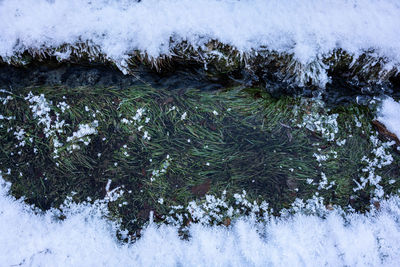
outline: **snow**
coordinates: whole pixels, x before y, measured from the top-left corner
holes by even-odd
[[[369,182],[376,186],[376,195],[380,202],[380,210],[365,214],[352,213],[345,215],[334,209],[325,211],[323,219],[317,215],[304,212],[305,207],[325,208],[316,195],[314,202],[298,200],[293,205],[294,214],[282,212],[282,218],[271,217],[265,222],[255,222],[250,217],[233,221],[229,227],[194,223],[188,228],[190,240],[181,240],[176,226],[151,224],[143,231],[140,240],[130,244],[120,243],[115,237],[118,226],[104,217],[106,205],[71,204],[64,207],[65,221],[56,220],[58,212],[54,210],[41,213],[8,195],[9,187],[0,176],[0,265],[41,266],[101,266],[133,265],[144,266],[241,266],[246,265],[299,266],[378,266],[396,266],[400,260],[400,198],[395,196],[383,201],[379,177],[374,175],[375,168],[387,164],[392,160],[381,146],[373,149],[376,161],[366,158],[366,176],[359,179],[362,186]],[[388,67],[400,66],[400,3],[395,0],[286,0],[241,0],[143,0],[139,3],[127,0],[112,1],[104,0],[83,1],[79,0],[0,0],[0,57],[7,59],[28,49],[56,48],[66,44],[75,45],[80,42],[87,42],[120,66],[135,49],[154,57],[171,54],[171,38],[176,42],[186,41],[196,48],[203,48],[211,40],[216,39],[245,53],[266,48],[281,53],[291,53],[301,64],[311,64],[322,56],[340,48],[356,56],[371,50],[378,57],[384,57]],[[44,97],[31,94],[27,98],[34,115],[45,128],[46,135],[54,135],[65,124],[57,119],[53,126],[49,117],[49,103]],[[400,103],[388,98],[383,102],[377,119],[400,138]],[[325,123],[332,126],[327,133],[321,128],[311,129],[321,132],[326,139],[333,141],[337,132],[336,115],[325,118],[313,118],[322,127]],[[96,133],[95,125],[82,124],[69,142]],[[166,172],[171,160],[168,155],[159,168],[152,171],[152,180]],[[132,120],[122,119],[124,123],[141,123],[146,109],[138,109]],[[212,196],[207,196],[207,204],[211,211],[223,203]],[[71,50],[52,52],[60,59],[69,59]],[[194,201],[189,205],[198,218],[205,216]],[[16,129],[15,136],[20,142],[24,137],[24,129]],[[111,179],[107,184],[107,199],[114,199],[114,191],[109,191]],[[321,187],[329,186],[327,177],[321,172],[323,180]],[[63,113],[70,106],[62,101],[59,107]],[[234,195],[238,202],[246,200],[242,194]],[[316,160],[323,161],[323,155],[315,154]],[[144,131],[143,138],[150,139],[148,131]],[[62,144],[56,139],[53,147],[58,147]],[[185,111],[180,119],[188,119]],[[0,115],[0,119],[10,119]],[[253,203],[245,203],[251,208]],[[3,103],[11,99],[4,98]]]
[[[393,98],[387,97],[383,102],[381,107],[379,111],[378,121],[379,121],[384,124],[389,131],[393,133],[400,139],[400,102],[396,102]]]
[[[89,144],[91,140],[89,136],[96,134],[97,134],[97,130],[96,127],[98,127],[98,121],[96,120],[89,125],[90,124],[79,124],[79,128],[77,132],[73,132],[72,136],[67,137],[66,142],[72,143],[75,142],[81,142],[87,145]]]
[[[381,210],[367,215],[351,214],[344,218],[333,210],[325,219],[299,213],[291,217],[273,218],[266,223],[255,223],[248,219],[239,220],[229,227],[216,226],[212,227],[194,223],[190,228],[190,240],[186,241],[179,238],[176,227],[164,225],[157,227],[152,223],[144,232],[141,239],[132,244],[120,244],[115,237],[115,225],[101,217],[101,212],[94,206],[81,204],[69,206],[65,212],[67,218],[63,221],[54,220],[55,211],[49,211],[43,214],[36,214],[22,202],[7,195],[8,187],[0,186],[0,262],[5,266],[15,265],[26,266],[61,266],[114,266],[118,265],[137,266],[240,266],[248,265],[262,266],[321,266],[325,265],[336,266],[395,266],[400,260],[400,200],[397,196],[381,203]]]
[[[299,62],[306,64],[314,61],[321,56],[339,48],[357,56],[366,51],[373,50],[375,55],[384,57],[388,61],[387,68],[400,64],[400,3],[396,0],[324,0],[320,1],[280,0],[238,0],[144,0],[140,2],[127,0],[108,1],[104,0],[83,1],[79,0],[2,0],[0,6],[0,57],[8,58],[27,49],[54,48],[64,44],[89,43],[101,51],[110,59],[122,66],[127,55],[136,49],[146,53],[152,57],[170,53],[170,37],[176,42],[186,41],[196,48],[202,47],[211,40],[217,40],[235,47],[243,53],[266,48],[280,53],[285,52],[294,55]],[[60,59],[67,59],[72,51],[53,51]]]

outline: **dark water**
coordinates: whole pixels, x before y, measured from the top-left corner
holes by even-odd
[[[400,91],[396,84],[370,85],[350,82],[335,76],[324,90],[309,86],[301,88],[285,83],[271,76],[259,76],[244,70],[232,73],[217,73],[195,64],[176,65],[170,72],[158,73],[146,67],[139,67],[129,75],[125,75],[111,65],[101,64],[48,64],[38,63],[23,67],[0,65],[0,88],[15,92],[26,92],[35,86],[57,86],[70,87],[89,86],[81,90],[87,92],[96,88],[95,94],[87,94],[85,103],[92,103],[94,99],[102,99],[107,105],[103,107],[111,119],[103,120],[103,135],[94,139],[88,149],[78,157],[73,158],[74,176],[69,172],[61,172],[55,167],[46,147],[40,159],[30,150],[16,159],[9,157],[10,151],[17,153],[14,136],[3,138],[4,151],[1,151],[3,169],[16,166],[27,173],[25,183],[14,170],[14,195],[25,196],[28,202],[45,209],[61,204],[70,191],[79,191],[78,196],[84,200],[89,194],[94,200],[103,197],[107,180],[113,178],[113,185],[125,185],[134,192],[128,199],[131,206],[124,211],[118,210],[118,214],[122,214],[125,226],[133,232],[140,228],[148,219],[150,210],[154,210],[157,204],[152,197],[154,188],[145,186],[154,167],[147,158],[153,159],[157,155],[171,154],[174,159],[180,160],[164,186],[169,187],[171,201],[201,195],[196,188],[202,186],[210,189],[209,182],[215,188],[230,186],[233,191],[244,188],[253,194],[262,196],[269,201],[275,210],[280,210],[285,203],[291,203],[297,195],[293,190],[298,187],[304,192],[294,169],[299,169],[304,177],[319,179],[319,170],[313,155],[317,148],[310,145],[322,141],[319,137],[290,127],[283,112],[270,112],[266,117],[246,111],[246,105],[241,112],[222,120],[210,118],[208,112],[192,119],[192,123],[180,128],[168,116],[162,119],[164,127],[153,126],[159,136],[152,136],[153,143],[162,145],[144,149],[140,140],[136,142],[135,136],[114,121],[120,121],[118,105],[101,97],[111,90],[130,91],[131,87],[147,85],[162,90],[171,90],[163,95],[171,96],[158,102],[150,97],[143,98],[154,107],[165,105],[170,98],[182,111],[188,107],[187,103],[196,103],[184,92],[189,88],[196,88],[214,95],[204,105],[210,104],[210,110],[223,105],[222,111],[241,102],[225,99],[228,103],[218,100],[216,90],[223,90],[231,86],[260,86],[277,98],[283,95],[299,95],[310,97],[321,95],[328,105],[339,105],[357,102],[363,104],[375,96],[386,94],[397,96]],[[359,159],[353,158],[325,171],[328,176],[347,177],[346,171],[358,168]],[[362,139],[357,139],[360,135],[354,134],[356,145],[343,148],[342,155],[353,153],[362,156],[370,152]],[[129,142],[136,152],[129,162],[118,157],[121,146]],[[29,131],[38,130],[34,125],[28,128],[29,120],[22,114],[18,122]],[[208,133],[197,140],[193,138],[188,144],[189,128],[195,133]],[[71,132],[76,130],[80,121],[87,118],[83,117],[78,120],[70,118]],[[369,196],[361,196],[359,211],[369,202]],[[218,143],[212,150],[201,150],[204,143]],[[341,205],[347,205],[348,195],[336,197]],[[208,138],[219,132],[223,137],[220,141]],[[42,186],[44,173],[54,175]],[[197,141],[199,154],[189,154]],[[139,199],[134,198],[143,190],[149,194]],[[211,158],[212,169],[207,169],[205,162]],[[31,132],[40,140],[44,138],[40,132]],[[274,125],[264,131],[264,123]],[[248,105],[254,107],[257,96]],[[166,132],[176,133],[165,139]],[[139,218],[135,224],[130,223],[135,217]],[[86,94],[75,96],[81,100]],[[267,106],[274,108],[273,100]],[[332,143],[321,147],[326,150]],[[180,195],[180,190],[190,195]],[[4,136],[12,135],[4,130]],[[113,164],[118,158],[119,166]],[[26,161],[33,163],[26,167]],[[394,172],[400,170],[395,165]],[[98,158],[99,151],[102,156]]]
[[[204,90],[215,90],[232,86],[261,86],[273,96],[278,98],[283,95],[298,95],[306,97],[321,96],[328,106],[332,106],[352,103],[365,104],[375,96],[389,95],[400,100],[400,81],[394,81],[372,85],[364,83],[349,81],[341,77],[332,76],[332,81],[323,89],[312,86],[300,87],[285,83],[272,76],[266,75],[259,76],[246,70],[239,71],[232,73],[221,73],[211,70],[205,70],[202,65],[194,64],[175,65],[173,70],[166,72],[160,73],[143,66],[136,69],[130,74],[126,75],[111,65],[103,64],[81,64],[53,63],[48,64],[36,63],[23,67],[17,67],[4,64],[0,65],[0,88],[12,91],[25,87],[44,86],[66,86],[70,87],[85,86],[117,87],[124,88],[137,85],[147,85],[157,88],[172,90],[184,90],[188,88],[194,88]]]
[[[228,83],[208,78],[202,69],[192,67],[178,68],[173,72],[160,74],[144,67],[136,70],[131,75],[126,75],[111,66],[105,65],[88,65],[60,64],[55,66],[43,65],[34,65],[27,67],[17,67],[6,65],[0,65],[0,87],[13,91],[23,87],[48,85],[51,86],[64,86],[75,87],[79,86],[126,87],[138,85],[150,85],[156,88],[174,89],[193,88],[208,90],[219,89]]]

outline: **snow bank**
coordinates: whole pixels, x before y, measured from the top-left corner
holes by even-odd
[[[53,220],[52,211],[38,216],[21,202],[7,196],[5,187],[0,188],[0,261],[3,266],[19,265],[24,266],[96,266],[241,266],[249,265],[288,266],[360,266],[371,265],[396,266],[400,260],[400,199],[395,197],[381,203],[381,211],[375,214],[364,215],[354,214],[349,215],[344,219],[333,211],[325,220],[318,217],[298,214],[289,219],[274,219],[266,224],[255,224],[245,220],[236,222],[231,228],[194,225],[190,228],[191,241],[183,241],[178,237],[176,228],[170,226],[148,227],[139,241],[130,245],[117,243],[113,224],[101,218],[98,211],[92,206],[75,205],[68,213],[67,219],[61,222]]]
[[[400,103],[395,101],[394,99],[389,97],[384,100],[380,109],[379,112],[378,120],[384,124],[389,131],[393,133],[400,139]]]
[[[171,39],[176,43],[186,41],[195,48],[207,49],[206,44],[212,40],[216,40],[234,47],[243,53],[265,49],[279,53],[293,54],[295,59],[303,65],[308,65],[336,49],[342,49],[356,57],[367,51],[372,51],[373,56],[385,58],[385,68],[389,70],[400,64],[400,3],[396,0],[308,0],[304,1],[296,0],[283,1],[279,0],[238,0],[144,0],[140,2],[125,0],[114,1],[98,0],[89,1],[73,0],[2,0],[0,4],[0,57],[7,59],[26,50],[35,51],[45,48],[55,48],[67,44],[83,43],[87,42],[120,66],[124,66],[127,55],[137,49],[155,58],[161,55],[171,55]],[[68,59],[73,50],[62,50],[52,52],[61,59]]]

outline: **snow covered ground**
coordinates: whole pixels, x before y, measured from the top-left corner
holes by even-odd
[[[128,266],[264,266],[323,266],[327,264],[331,266],[395,266],[400,260],[400,198],[394,197],[381,203],[381,211],[368,215],[350,214],[344,218],[333,210],[324,220],[318,217],[299,214],[287,219],[272,219],[267,223],[253,223],[248,220],[238,221],[228,228],[224,227],[208,227],[200,225],[192,225],[190,229],[191,237],[189,241],[181,240],[174,226],[148,227],[139,241],[130,245],[118,243],[115,237],[115,226],[110,222],[100,217],[98,209],[94,206],[72,205],[68,212],[67,219],[61,222],[53,220],[53,212],[36,216],[25,204],[6,195],[7,187],[2,186],[0,190],[0,261],[2,266],[115,266],[119,265]]]
[[[281,53],[294,54],[295,58],[303,64],[311,63],[323,55],[340,48],[356,56],[371,50],[375,56],[386,58],[388,70],[400,63],[400,3],[395,0],[341,0],[305,1],[293,0],[287,1],[273,0],[269,1],[259,0],[201,0],[197,1],[185,0],[144,0],[140,2],[129,0],[108,1],[104,0],[83,1],[79,0],[2,0],[0,6],[0,57],[7,58],[28,49],[37,50],[88,41],[99,48],[110,59],[121,64],[129,53],[137,49],[153,57],[157,57],[162,54],[170,55],[170,37],[176,42],[186,41],[195,47],[201,47],[213,39],[232,46],[243,52],[249,52],[263,47]],[[70,51],[54,53],[61,58],[68,58]]]

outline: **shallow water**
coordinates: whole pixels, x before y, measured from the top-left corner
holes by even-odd
[[[100,127],[89,143],[87,150],[62,156],[58,164],[66,164],[63,170],[54,165],[52,137],[46,139],[33,118],[28,124],[26,119],[32,116],[24,101],[20,100],[2,112],[19,115],[12,132],[2,131],[7,149],[2,153],[4,169],[22,166],[12,174],[14,195],[26,197],[27,201],[45,209],[60,205],[71,191],[77,191],[80,200],[90,196],[95,198],[104,197],[107,180],[111,179],[115,185],[126,185],[136,192],[144,186],[151,194],[155,194],[151,185],[147,185],[152,177],[151,173],[157,170],[168,154],[178,162],[166,183],[158,187],[170,190],[166,196],[185,200],[204,196],[208,191],[217,193],[226,186],[238,191],[249,190],[253,197],[259,196],[271,202],[271,206],[282,208],[298,197],[309,196],[310,190],[304,183],[305,179],[320,181],[322,172],[335,179],[343,179],[340,167],[344,164],[334,160],[330,167],[324,168],[319,166],[314,153],[330,153],[328,148],[338,149],[348,164],[347,153],[354,153],[351,160],[360,159],[364,153],[370,153],[366,134],[350,138],[340,137],[357,148],[341,148],[333,142],[326,142],[320,133],[297,129],[292,110],[303,101],[306,109],[300,112],[306,114],[314,101],[310,97],[320,94],[327,103],[317,109],[316,114],[324,114],[326,107],[342,107],[365,103],[390,88],[366,91],[356,86],[349,87],[346,81],[336,79],[323,90],[310,87],[300,88],[270,80],[262,87],[252,89],[248,84],[261,85],[242,72],[234,77],[214,75],[199,65],[178,65],[173,71],[158,73],[145,67],[139,68],[131,75],[125,75],[109,65],[89,64],[60,64],[55,62],[31,64],[25,67],[0,66],[0,88],[5,88],[23,98],[31,91],[35,95],[41,94],[54,104],[65,101],[72,106],[72,113],[63,115],[70,126],[65,128],[67,132],[56,136],[66,145],[67,137],[75,134],[82,124],[91,122],[100,115]],[[133,214],[128,208],[123,211],[126,221],[132,220],[137,214],[141,223],[147,220],[150,211],[157,203],[155,198],[143,199],[130,199]],[[19,148],[13,143],[21,128],[36,138],[33,147],[47,142],[49,147],[43,146],[45,156],[35,156],[29,148],[19,157]],[[150,122],[142,125],[146,131],[153,131],[151,139],[141,144],[142,133],[137,126],[127,126],[120,120],[130,118],[141,105],[147,106]],[[350,185],[346,184],[342,186],[346,194],[331,197],[341,205],[349,203]],[[362,195],[356,207],[362,210],[369,199],[369,195]],[[348,172],[352,175],[359,172],[360,163],[351,163]],[[18,186],[19,172],[24,173],[28,186]],[[228,88],[248,90],[247,95],[225,92]],[[352,115],[344,112],[343,119],[350,125],[354,124]],[[361,113],[360,118],[372,115],[356,107],[356,111]],[[46,172],[50,175],[48,185],[43,186],[44,180]],[[52,124],[57,116],[51,110],[49,119]],[[133,223],[129,230],[135,230],[140,224]],[[273,99],[265,92],[274,91]],[[189,121],[182,119],[186,110]],[[211,150],[204,149],[209,143],[213,145]],[[119,109],[122,103],[127,103],[126,108]],[[396,175],[392,167],[389,176]],[[358,177],[345,177],[350,181]],[[134,155],[123,157],[122,153]],[[75,180],[70,182],[72,172]],[[301,95],[300,100],[292,95]],[[368,117],[363,120],[369,125]],[[171,111],[175,105],[178,109]],[[25,167],[26,162],[32,166]]]
[[[117,87],[142,86],[147,84],[153,87],[171,90],[187,88],[195,88],[205,90],[212,90],[221,88],[224,81],[214,81],[208,79],[202,68],[197,67],[179,67],[173,72],[161,74],[144,67],[134,71],[132,75],[125,75],[119,70],[104,64],[90,64],[86,65],[78,64],[53,64],[55,65],[41,64],[33,65],[26,67],[15,67],[4,64],[0,66],[0,87],[14,90],[22,87],[41,86],[67,86],[71,87],[84,86]]]
[[[155,88],[171,90],[184,90],[188,88],[195,88],[204,91],[211,91],[234,86],[261,86],[273,96],[278,97],[285,95],[312,97],[320,96],[329,107],[352,103],[365,105],[375,97],[391,96],[396,99],[400,99],[400,84],[396,83],[370,84],[352,82],[340,77],[333,77],[331,82],[323,89],[312,86],[297,87],[265,76],[261,80],[246,70],[239,72],[222,74],[211,70],[205,70],[204,66],[196,64],[187,64],[177,65],[169,71],[157,72],[144,66],[134,69],[131,74],[125,75],[119,70],[107,64],[62,64],[55,62],[29,64],[25,67],[17,67],[4,64],[0,64],[0,88],[7,89],[13,91],[19,88],[37,86],[67,86],[71,87],[84,86],[116,87],[125,88],[131,86],[149,85]]]

